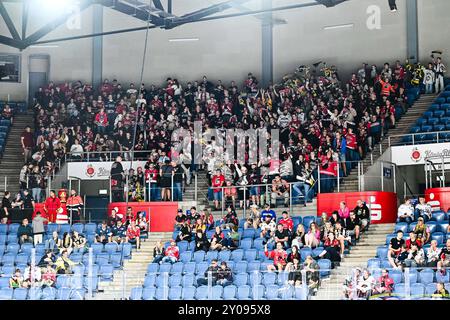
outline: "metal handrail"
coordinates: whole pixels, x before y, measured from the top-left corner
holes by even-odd
[[[394,145],[391,143],[391,139],[404,137],[411,136],[412,136],[412,145],[416,145],[415,136],[418,135],[434,135],[434,133],[437,137],[437,142],[435,143],[439,143],[439,134],[450,134],[450,130],[446,131],[438,131],[428,132],[412,133],[396,135],[389,135],[388,138],[388,147],[397,146],[399,145]],[[402,145],[402,143],[398,144],[401,145]]]

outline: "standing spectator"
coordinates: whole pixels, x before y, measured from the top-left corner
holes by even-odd
[[[411,223],[414,219],[414,209],[411,203],[410,199],[405,199],[405,202],[399,206],[398,211],[398,221],[401,222]]]
[[[33,134],[32,134],[30,126],[26,126],[24,131],[22,132],[21,139],[21,143],[23,151],[24,157],[24,163],[27,164],[31,158],[32,152],[32,150],[35,146]]]
[[[122,158],[121,156],[117,156],[116,160],[113,164],[112,163],[110,175],[111,173],[111,179],[112,199],[113,202],[123,202],[124,198],[123,184],[123,180],[125,176],[124,170],[121,161],[122,163]]]
[[[35,201],[28,189],[24,189],[23,192],[23,212],[24,218],[26,218],[30,220],[32,219],[32,216],[35,209]]]
[[[162,189],[162,201],[171,201],[171,193],[173,173],[173,168],[171,164],[170,166],[170,160],[166,159],[164,163],[160,168],[160,173],[159,171],[160,179],[160,185]]]
[[[10,196],[11,196],[9,191],[5,191],[4,196],[2,200],[1,208],[0,212],[1,214],[0,218],[2,222],[6,224],[8,220],[11,220],[11,213],[12,205],[10,200]]]
[[[169,262],[173,264],[177,262],[179,258],[179,249],[176,244],[176,240],[172,240],[170,244],[165,251],[165,255],[161,261],[161,263]]]
[[[216,171],[215,175],[211,177],[211,184],[213,188],[214,201],[215,209],[218,210],[220,209],[219,204],[222,200],[222,188],[225,182],[225,178],[223,174],[222,175],[221,170],[216,170]]]
[[[31,226],[29,224],[28,219],[23,219],[22,223],[19,227],[17,231],[17,236],[19,240],[19,244],[28,243],[33,243],[33,230]]]
[[[34,245],[41,243],[43,243],[43,235],[45,234],[45,230],[44,223],[48,222],[48,220],[42,216],[40,211],[37,211],[35,216],[33,220],[32,221],[33,231],[33,235]]]
[[[438,57],[435,61],[433,58],[434,65],[434,69],[436,82],[435,85],[436,93],[440,93],[444,88],[444,75],[446,71],[446,67],[442,62],[442,61],[441,57]]]
[[[57,214],[57,210],[61,208],[61,204],[60,200],[56,195],[55,191],[51,189],[50,193],[50,197],[46,199],[44,206],[44,211],[46,212],[46,216],[49,222],[51,223],[55,223],[56,221]]]
[[[72,188],[70,197],[67,199],[66,206],[68,209],[71,224],[72,223],[82,222],[81,221],[81,210],[84,204],[82,199],[77,193],[74,189],[73,190]]]
[[[423,84],[424,84],[426,89],[425,92],[427,94],[431,94],[434,92],[433,88],[436,78],[435,80],[436,76],[434,70],[433,64],[429,62],[428,69],[425,70],[424,75]]]

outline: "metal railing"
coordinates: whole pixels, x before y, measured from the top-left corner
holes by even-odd
[[[435,143],[450,142],[450,131],[435,131],[431,132],[411,133],[406,134],[396,135],[392,135],[388,136],[388,146],[390,147],[395,146],[412,145],[428,143]],[[417,136],[426,136],[426,139],[418,139]],[[404,141],[406,136],[412,139],[409,141]],[[398,139],[400,140],[396,142],[392,141]],[[431,140],[427,138],[432,136]]]

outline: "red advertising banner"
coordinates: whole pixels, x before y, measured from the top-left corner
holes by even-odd
[[[317,215],[320,216],[322,212],[326,212],[330,216],[332,212],[339,209],[339,203],[344,200],[351,211],[356,207],[357,200],[365,201],[371,213],[371,224],[395,223],[397,216],[397,193],[371,191],[367,192],[332,193],[331,193],[318,194],[317,203]]]
[[[133,215],[136,216],[137,212],[145,211],[147,218],[150,217],[150,232],[172,232],[174,227],[175,219],[176,213],[177,215],[178,203],[176,202],[129,202],[128,207],[132,208]],[[108,214],[109,216],[113,208],[117,207],[119,214],[125,215],[127,209],[127,202],[116,202],[108,204]]]
[[[432,188],[425,190],[425,194],[426,202],[430,204],[433,210],[433,211],[440,210],[448,211],[450,208],[450,188],[446,187],[448,188]]]

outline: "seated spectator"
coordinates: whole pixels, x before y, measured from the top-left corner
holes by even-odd
[[[279,223],[277,226],[277,228],[274,234],[274,240],[275,244],[281,243],[284,249],[290,248],[289,247],[289,231],[288,229],[284,229],[283,224]]]
[[[339,263],[341,261],[340,248],[340,244],[338,240],[334,238],[334,233],[330,232],[327,239],[324,243],[324,250],[315,258],[318,259],[329,259],[332,263],[332,267],[334,267],[335,263]]]
[[[303,224],[299,224],[296,229],[295,233],[293,234],[291,246],[298,246],[296,247],[301,248],[304,246],[305,240],[305,232]]]
[[[440,259],[437,264],[437,269],[442,275],[446,275],[446,270],[445,268],[449,267],[450,263],[450,239],[447,239],[445,247],[441,249],[440,258]]]
[[[260,237],[266,240],[266,244],[268,240],[273,237],[277,227],[275,220],[272,219],[271,216],[266,216],[265,220],[260,224],[261,234],[260,232]]]
[[[126,233],[126,239],[125,241],[132,244],[137,246],[137,250],[141,248],[140,237],[140,228],[137,226],[135,221],[132,221],[130,225],[131,226],[128,226]]]
[[[217,285],[216,284],[220,267],[218,265],[218,261],[217,259],[213,259],[210,265],[205,272],[203,278],[198,278],[197,281],[197,286],[208,285],[209,281],[211,286]]]
[[[153,259],[152,263],[157,263],[159,264],[165,255],[165,249],[161,241],[157,241],[155,246],[153,250]]]
[[[68,254],[69,255],[70,255],[73,249],[73,241],[71,236],[69,232],[65,232],[63,235],[63,237],[61,243],[60,250],[67,250]]]
[[[408,251],[408,256],[406,260],[404,262],[404,266],[410,268],[415,268],[424,266],[426,261],[425,260],[425,254],[423,249],[419,247],[418,247],[417,243],[413,242],[412,244],[411,242],[411,247]]]
[[[229,207],[228,206],[226,215],[220,220],[221,228],[224,229],[230,229],[238,227],[239,223],[236,212],[235,211],[232,207]]]
[[[309,291],[310,296],[311,295],[315,294],[315,292],[317,292],[320,282],[320,277],[319,266],[315,260],[313,259],[311,255],[308,255],[305,260],[303,264],[302,272],[303,271],[304,271],[306,275],[306,280]]]
[[[45,254],[40,260],[38,264],[38,266],[42,268],[46,268],[48,266],[54,266],[56,261],[56,257],[53,251],[49,250],[47,250]]]
[[[19,227],[17,231],[17,236],[19,240],[19,244],[29,243],[33,243],[33,230],[31,226],[29,225],[28,220],[26,218],[22,220],[22,223]]]
[[[61,255],[62,256],[58,257],[55,263],[56,269],[57,274],[72,274],[72,267],[77,264],[69,258],[69,254],[67,250],[62,250]]]
[[[344,281],[343,289],[345,298],[349,300],[353,300],[355,298],[354,295],[356,290],[354,290],[357,286],[359,279],[362,275],[362,269],[358,267],[353,270],[353,274],[349,275]]]
[[[272,251],[268,252],[268,248],[266,243],[264,250],[265,254],[268,258],[273,260],[273,264],[268,265],[267,268],[268,271],[283,271],[286,266],[287,262],[287,254],[283,247],[282,243],[279,241],[276,245],[276,249]]]
[[[294,225],[294,223],[292,219],[287,211],[283,211],[282,214],[282,218],[278,223],[283,225],[283,229],[287,230],[290,238],[291,234],[292,236]]]
[[[418,221],[418,218],[421,217],[424,219],[424,222],[430,221],[432,213],[432,209],[430,205],[425,202],[425,198],[423,197],[419,197],[419,202],[416,206],[414,212],[414,216],[416,221]]]
[[[161,263],[165,263],[168,262],[172,264],[176,263],[178,261],[179,257],[179,249],[176,244],[176,240],[172,240],[170,244],[170,246],[168,246],[164,253],[165,255],[161,261]]]
[[[201,230],[202,233],[206,232],[207,227],[206,226],[201,218],[200,218],[198,220],[197,218],[195,225],[191,228],[196,231]]]
[[[357,294],[359,298],[363,298],[368,299],[371,295],[376,283],[375,280],[368,269],[364,269],[362,275],[359,279],[357,286]]]
[[[337,239],[339,241],[341,250],[340,251],[341,256],[343,255],[346,247],[346,243],[347,241],[347,246],[351,243],[352,239],[351,240],[351,236],[349,236],[345,228],[343,228],[341,223],[339,222],[337,222],[334,226],[334,231],[335,239]]]
[[[450,297],[448,290],[445,289],[444,283],[440,282],[439,281],[436,285],[436,290],[433,294],[432,297],[435,298],[440,298],[449,299]]]
[[[350,217],[345,220],[345,228],[347,231],[347,235],[352,237],[354,236],[356,240],[359,240],[361,227],[362,223],[359,219],[355,212],[351,211],[350,213]]]
[[[370,211],[366,203],[361,200],[357,200],[357,204],[353,211],[355,213],[357,218],[359,219],[360,223],[361,232],[367,230],[370,224]]]
[[[51,238],[46,240],[45,245],[45,249],[48,250],[52,251],[53,253],[58,254],[62,245],[62,240],[60,239],[59,238],[57,231],[53,231],[52,233],[52,237]]]
[[[322,241],[326,241],[328,238],[328,234],[335,231],[333,226],[330,221],[327,221],[323,227],[321,227],[321,239]]]
[[[289,189],[290,187],[287,181],[281,178],[281,177],[278,173],[272,181],[271,203],[274,207],[276,207],[278,198],[279,199],[283,199],[285,207],[287,207],[289,203]]]
[[[40,286],[40,284],[42,277],[41,272],[41,268],[35,265],[33,269],[30,264],[26,269],[25,267],[24,275],[23,280],[24,278],[23,287],[26,287],[24,288],[36,287]]]
[[[309,230],[304,237],[305,239],[305,247],[314,248],[318,247],[320,243],[320,231],[318,228],[316,223],[315,222],[311,222]]]
[[[229,243],[228,244],[228,239],[226,239],[222,230],[218,225],[215,229],[215,233],[211,236],[211,239],[210,250],[215,251],[215,250],[219,251],[223,249],[228,249]]]
[[[322,229],[325,225],[328,221],[329,222],[328,216],[326,212],[322,212],[320,222],[319,220],[318,226]]]
[[[206,224],[206,230],[213,230],[215,226],[214,216],[213,215],[208,209],[204,209],[201,215],[202,221],[205,226]]]
[[[437,265],[440,260],[440,256],[441,250],[438,246],[438,244],[436,240],[432,240],[429,247],[426,252],[427,263],[427,267],[437,268]]]
[[[345,219],[349,218],[350,214],[350,210],[347,206],[345,201],[341,201],[340,203],[340,207],[338,211],[338,214],[341,220],[345,221]]]
[[[227,286],[232,284],[233,280],[233,274],[231,270],[227,265],[226,261],[222,261],[220,266],[217,272],[217,278],[216,285]]]
[[[267,216],[270,216],[271,219],[275,221],[276,219],[276,215],[275,211],[271,209],[269,204],[267,202],[264,206],[264,210],[262,210],[260,215],[262,223],[264,221],[266,221]]]
[[[287,257],[287,261],[286,270],[288,270],[290,266],[291,265],[293,264],[295,259],[301,261],[301,255],[297,246],[292,246],[291,248],[291,252],[289,253]]]
[[[333,226],[338,222],[340,222],[342,225],[344,222],[344,220],[339,216],[338,211],[333,211],[331,216],[329,220],[330,222]]]
[[[198,229],[197,231],[196,229],[195,242],[195,250],[193,251],[198,251],[202,250],[206,252],[209,250],[210,244],[207,238],[205,233],[200,229]]]
[[[133,213],[132,207],[128,207],[126,212],[125,215],[125,216],[122,220],[124,223],[125,227],[129,227],[132,221],[135,221],[135,217]]]
[[[300,259],[298,258],[293,258],[293,261],[289,263],[286,267],[286,271],[289,271],[288,280],[288,284],[292,286],[299,287],[301,286],[302,280],[302,275],[301,273],[302,267],[300,263]]]
[[[395,261],[402,251],[402,247],[404,247],[405,245],[405,241],[403,238],[403,233],[400,229],[399,231],[398,229],[396,237],[391,239],[390,242],[388,250],[388,258],[390,265],[394,268],[398,268],[398,266]]]
[[[244,225],[244,229],[252,228],[257,229],[258,229],[259,225],[261,222],[261,215],[259,211],[258,210],[258,205],[254,204],[253,203],[250,207],[249,215],[248,215],[246,223]],[[248,221],[251,221],[251,223],[248,223]]]
[[[398,209],[398,222],[405,222],[409,224],[410,223],[414,220],[414,209],[412,205],[411,204],[411,200],[409,199],[405,199],[405,203],[401,204]]]
[[[182,209],[178,209],[177,214],[175,218],[175,229],[178,230],[182,227],[187,218],[185,214],[184,214]]]
[[[52,287],[55,285],[57,274],[55,269],[49,264],[48,264],[42,273],[41,279],[42,279],[41,285],[44,287]]]
[[[386,294],[390,295],[392,293],[393,289],[394,283],[393,279],[389,277],[389,273],[387,269],[382,269],[382,273],[378,280],[377,281],[374,288],[374,294]]]
[[[115,226],[111,227],[111,241],[116,243],[119,244],[126,241],[127,233],[127,229],[123,224],[121,220],[119,220]]]
[[[107,226],[111,228],[112,228],[117,225],[118,220],[119,221],[122,221],[122,217],[120,217],[117,213],[116,208],[114,208],[111,210],[111,214],[107,219]]]
[[[110,242],[111,232],[111,230],[106,221],[104,219],[101,224],[97,229],[96,232],[96,242],[105,244],[109,242]]]
[[[409,250],[411,249],[411,245],[413,244],[417,245],[418,248],[420,248],[424,245],[423,244],[420,239],[418,239],[416,234],[414,232],[410,232],[409,234],[410,238],[405,241],[405,243],[407,250]]]
[[[73,231],[72,238],[73,248],[82,253],[87,250],[87,241],[85,237],[81,234],[80,235],[77,231]]]
[[[18,288],[22,288],[24,287],[23,282],[24,284],[24,280],[22,275],[20,269],[16,269],[14,274],[11,277],[9,281],[9,287],[14,289]]]
[[[184,223],[182,224],[176,239],[176,242],[183,241],[191,241],[192,235],[190,226],[188,222],[189,221],[184,221]]]
[[[419,216],[417,224],[414,229],[413,231],[417,236],[417,237],[421,242],[423,244],[427,244],[430,239],[431,234],[428,226],[424,224],[424,220],[421,216],[420,218]]]

